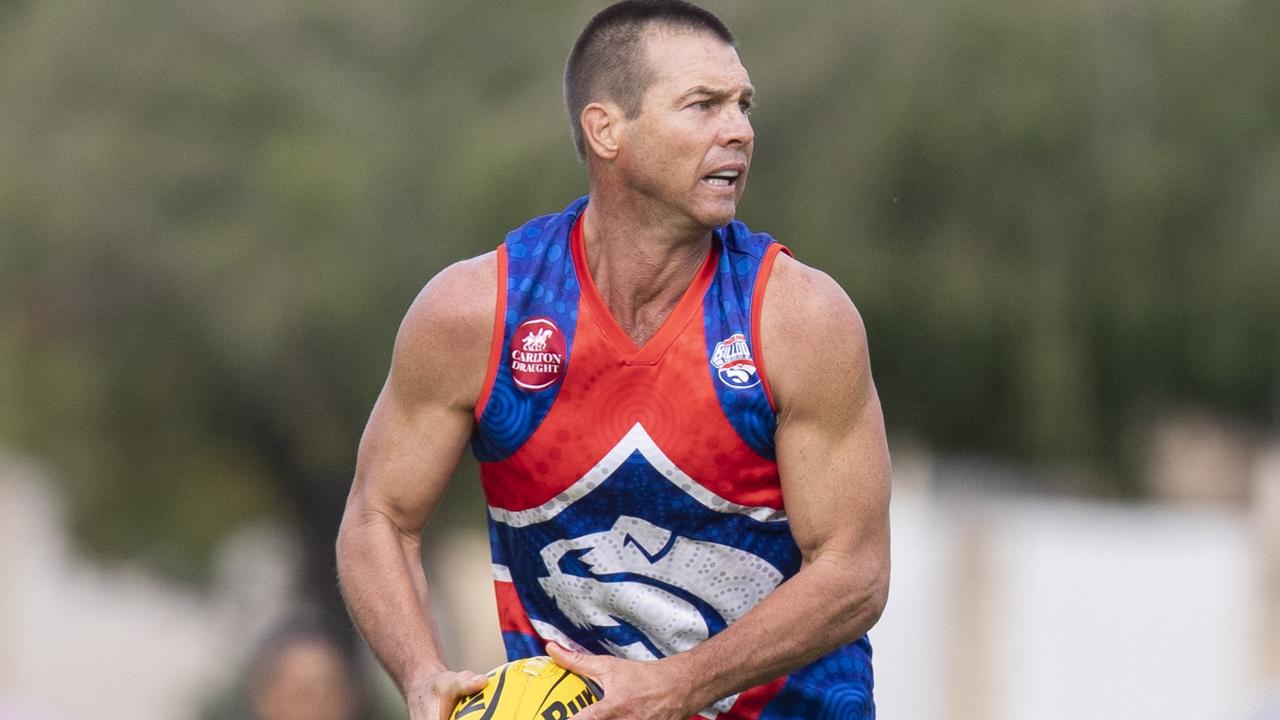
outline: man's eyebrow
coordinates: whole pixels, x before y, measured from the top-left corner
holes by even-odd
[[[678,102],[682,102],[696,96],[706,96],[717,99],[725,99],[734,96],[738,91],[725,88],[717,88],[700,85],[689,90],[681,96]],[[754,88],[748,84],[741,92],[742,100],[751,100],[754,96]]]

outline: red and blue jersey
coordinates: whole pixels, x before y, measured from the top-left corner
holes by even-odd
[[[545,642],[638,660],[657,659],[690,649],[733,623],[800,569],[802,558],[789,529],[774,454],[776,413],[759,354],[759,316],[764,284],[781,245],[737,222],[715,231],[711,251],[663,327],[638,347],[609,314],[587,271],[579,218],[588,199],[580,198],[559,214],[540,217],[509,233],[498,252],[498,303],[488,371],[477,411],[478,426],[471,446],[481,463],[500,623],[510,660],[542,654]],[[701,715],[726,720],[802,718],[873,718],[871,648],[865,636],[786,676],[720,701]]]

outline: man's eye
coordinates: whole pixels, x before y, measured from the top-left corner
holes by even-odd
[[[712,109],[713,103],[707,99],[703,101],[699,101],[694,104],[695,107],[700,110],[708,110]]]
[[[743,114],[749,115],[751,113],[753,106],[750,102],[743,101],[738,104]]]

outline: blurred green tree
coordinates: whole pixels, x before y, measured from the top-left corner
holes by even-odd
[[[83,545],[105,559],[138,558],[183,578],[199,579],[225,533],[253,517],[285,516],[304,539],[306,592],[337,618],[332,546],[361,428],[384,376],[397,320],[424,281],[450,261],[487,250],[524,217],[558,208],[585,188],[559,103],[559,71],[577,29],[599,3],[456,3],[386,0],[298,5],[272,0],[242,6],[161,0],[0,5],[0,440],[35,452],[58,468]],[[1221,3],[896,2],[745,4],[708,1],[734,27],[760,95],[756,164],[743,216],[843,282],[867,317],[877,377],[891,428],[947,452],[978,452],[1051,467],[1069,462],[1099,469],[1098,492],[1139,492],[1124,440],[1164,407],[1195,403],[1275,429],[1280,363],[1280,88],[1275,78],[1280,5],[1262,0]]]

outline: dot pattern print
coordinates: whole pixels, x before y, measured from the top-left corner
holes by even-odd
[[[488,395],[480,399],[477,431],[472,438],[473,453],[483,462],[503,459],[523,444],[547,415],[560,390],[561,382],[533,393],[520,387],[513,381],[511,365],[506,355],[516,329],[527,319],[538,317],[550,319],[564,335],[565,364],[570,360],[578,314],[579,285],[572,264],[566,261],[569,255],[568,234],[587,202],[585,197],[577,200],[561,213],[536,218],[508,234],[500,251],[506,254],[506,277],[498,279],[506,285],[507,306],[503,316],[502,356],[490,359],[490,373],[496,373]]]
[[[767,253],[782,249],[768,234],[754,234],[742,223],[736,221],[716,233],[724,249],[717,265],[717,277],[705,296],[703,318],[707,357],[712,359],[717,345],[736,335],[743,335],[758,364],[758,339],[753,337],[752,308],[758,278]],[[774,459],[773,435],[776,430],[776,417],[762,381],[748,387],[739,387],[725,381],[712,361],[707,364],[719,406],[742,440],[757,453],[770,460]]]

